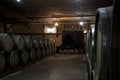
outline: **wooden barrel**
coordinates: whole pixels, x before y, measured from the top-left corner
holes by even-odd
[[[92,36],[93,38],[91,30],[91,26],[90,25],[89,30],[87,34],[86,43],[86,52],[91,60],[92,54],[92,48],[93,44],[92,46],[93,39]]]
[[[35,48],[38,48],[40,45],[39,38],[35,37],[33,37],[33,43]]]
[[[94,54],[94,36],[95,26],[93,25],[92,24],[89,28],[89,30],[86,37],[86,58],[87,66],[88,80],[93,80],[93,72],[92,72],[94,68],[93,67],[93,63],[94,65],[93,60],[93,56],[96,57],[92,54]]]
[[[50,55],[52,55],[52,43],[50,39],[49,44],[50,51],[49,49],[50,52]]]
[[[51,55],[54,53],[53,46],[52,42],[51,44],[51,48],[52,54]],[[63,52],[64,54],[64,51]]]
[[[86,58],[87,70],[88,76],[88,80],[91,80],[91,73],[92,69],[91,64],[91,57],[90,59],[91,53],[91,47],[90,49],[91,45],[91,39],[90,41],[91,37],[90,32],[91,27],[89,27],[89,30],[86,36]]]
[[[120,6],[120,0],[114,0],[114,4],[113,7],[114,5],[113,10],[113,19],[112,17],[113,21],[112,19],[111,35],[111,41],[110,39],[111,43],[111,50],[110,48],[111,54],[111,59],[110,63],[111,61],[110,65],[111,69],[110,70],[110,80],[120,80],[120,8],[119,10]]]
[[[46,47],[43,48],[44,56],[47,56],[48,52],[48,48]]]
[[[40,44],[40,47],[44,47],[44,41],[41,37],[39,40]]]
[[[50,44],[50,40],[48,40],[48,54],[50,57],[51,51],[51,49],[50,51],[51,47]]]
[[[47,56],[51,55],[48,53],[50,53],[50,49],[48,45],[47,50]]]
[[[89,54],[86,54],[86,58],[87,70],[88,76],[88,80],[92,80],[92,68],[90,59]]]
[[[107,72],[109,72],[110,56],[110,29],[111,23],[112,11],[112,7],[108,7],[104,8],[99,8],[97,11],[96,17],[95,28],[95,53],[96,59],[94,64],[95,66],[95,76],[96,80],[109,80],[109,76],[108,78],[109,73]]]
[[[50,40],[47,41],[48,47],[50,47]]]
[[[52,49],[52,42],[50,40],[50,46]]]
[[[42,52],[42,57],[45,57],[46,55],[46,51],[44,47],[41,48]]]
[[[1,51],[0,54],[0,74],[3,70],[4,71],[6,64],[6,60],[4,55],[2,55]]]
[[[90,41],[90,45],[88,46],[90,46],[89,50],[90,48],[90,54],[89,52],[90,57],[90,61],[91,61],[92,68],[94,68],[95,55],[95,47],[94,43],[95,45],[94,39],[95,29],[95,25],[93,23],[90,27],[90,34],[89,32],[90,36],[90,40],[88,41]]]
[[[16,68],[18,66],[19,60],[19,54],[17,50],[13,50],[15,51],[12,51],[10,55],[8,55],[8,60],[7,58],[8,63],[11,68]]]
[[[56,47],[54,42],[53,45],[53,49],[54,53],[52,54],[56,54]]]
[[[86,55],[90,56],[89,55],[89,50],[90,48],[89,49],[90,45],[89,47],[90,39],[89,41],[90,33],[88,31],[86,38]]]
[[[49,55],[52,55],[52,48],[50,46],[49,51]]]
[[[0,33],[0,51],[3,50],[4,50],[8,53],[9,53],[13,50],[14,46],[13,38],[8,34]]]
[[[25,47],[25,40],[23,36],[19,35],[13,35],[14,42],[15,44],[15,48],[16,48],[20,51],[22,51]]]
[[[47,47],[48,47],[48,39],[44,39],[44,46]]]
[[[41,58],[42,56],[41,48],[37,48],[37,58]]]
[[[55,47],[53,42],[52,44],[52,54],[56,53],[55,52]],[[65,52],[66,54],[66,49]]]
[[[35,49],[33,47],[30,51],[30,58],[31,60],[35,60],[37,57],[37,53]]]
[[[23,64],[26,64],[29,60],[29,55],[28,51],[24,49],[21,54],[20,57]]]
[[[31,36],[24,36],[26,47],[26,48],[31,49],[33,46],[33,40]]]

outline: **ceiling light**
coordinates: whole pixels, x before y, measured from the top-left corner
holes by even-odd
[[[84,23],[82,20],[80,23],[81,26],[85,24]]]
[[[85,35],[87,32],[87,30],[84,30]]]
[[[22,0],[17,0],[15,1],[20,2]]]
[[[56,21],[55,26],[58,26],[58,23]]]

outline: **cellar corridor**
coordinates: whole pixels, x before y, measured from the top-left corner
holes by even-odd
[[[15,73],[12,74],[1,79],[2,80],[87,80],[86,69],[86,65],[85,56],[83,55],[78,55],[62,54],[57,54],[53,56],[52,56],[41,61],[24,69]]]

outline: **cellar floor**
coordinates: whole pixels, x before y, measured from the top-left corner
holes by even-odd
[[[50,57],[33,65],[23,69],[23,70],[17,72],[12,74],[0,79],[1,80],[87,80],[86,73],[86,69],[85,56],[83,55],[78,55],[62,54],[57,54],[57,55]]]

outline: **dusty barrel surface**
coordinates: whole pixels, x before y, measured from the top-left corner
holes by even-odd
[[[45,46],[44,41],[45,43],[44,39],[45,40],[44,38],[39,38],[40,46],[41,53],[41,57],[44,57],[45,55]]]
[[[44,39],[40,38],[39,39],[40,47],[44,47]]]
[[[16,68],[18,66],[19,60],[19,55],[18,50],[13,50],[15,51],[12,51],[10,55],[9,54],[7,60],[10,67],[12,68]]]
[[[39,38],[35,37],[33,37],[33,43],[35,48],[37,48],[41,45],[40,44]]]
[[[90,46],[90,33],[88,31],[86,38],[86,53],[88,56],[89,58],[89,52],[90,48],[89,44]]]
[[[55,47],[53,41],[51,45],[52,45],[52,54],[56,53],[55,52]],[[66,51],[65,50],[65,52],[66,52]]]
[[[57,53],[56,52],[56,48],[55,43],[52,43],[53,49],[53,54]]]
[[[37,48],[37,57],[40,58],[42,57],[42,53],[41,48]]]
[[[95,71],[95,76],[96,80],[109,80],[109,72],[110,64],[109,66],[110,62],[110,31],[111,23],[112,13],[113,7],[107,7],[103,8],[99,8],[97,11],[96,17],[95,30],[95,58],[96,56],[95,60],[96,59],[94,63],[95,67],[94,65]]]
[[[25,48],[25,40],[23,36],[19,35],[13,35],[14,42],[15,44],[15,48],[16,48],[21,51]]]
[[[86,54],[86,58],[87,70],[88,76],[88,80],[92,80],[92,68],[90,59],[88,54]]]
[[[14,42],[12,37],[10,36],[12,35],[1,33],[0,34],[0,50],[4,50],[8,53],[9,53],[13,50],[14,46]]]
[[[48,43],[49,45],[49,54],[52,55],[52,46],[51,41],[50,39]]]
[[[42,57],[45,57],[46,55],[46,49],[43,47],[41,48],[42,52]]]
[[[95,44],[94,39],[95,29],[95,25],[91,25],[90,28],[90,41],[89,39],[90,43],[90,59],[92,67],[94,68],[95,55]]]
[[[91,67],[90,54],[90,31],[88,31],[86,38],[86,58],[87,70],[88,76],[88,80],[91,80],[91,72],[92,68]]]
[[[88,76],[88,80],[93,80],[93,72],[92,72],[94,69],[94,65],[95,57],[94,53],[95,55],[94,48],[95,50],[94,46],[95,48],[94,43],[94,38],[95,26],[93,23],[91,26],[90,24],[89,30],[86,37],[86,56],[87,68]]]
[[[30,58],[31,60],[35,60],[37,57],[37,53],[35,49],[33,47],[30,51]]]
[[[53,54],[52,53],[52,47],[50,39],[48,42],[49,48],[49,55]]]
[[[48,56],[49,55],[49,51],[48,47],[49,47],[48,43],[48,39],[44,39],[44,46],[45,52],[45,56]]]
[[[47,47],[48,47],[48,39],[44,39],[44,46]]]
[[[27,50],[25,48],[20,54],[20,56],[22,63],[26,64],[29,60],[29,54]]]
[[[33,47],[33,40],[31,36],[24,36],[26,48],[30,49],[31,48]]]

